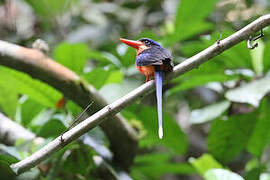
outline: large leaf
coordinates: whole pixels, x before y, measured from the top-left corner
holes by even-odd
[[[253,68],[252,61],[249,50],[246,46],[246,42],[242,42],[225,51],[217,57],[219,61],[224,61],[225,65],[224,69],[225,68],[233,69],[246,68],[251,69]]]
[[[66,128],[62,122],[60,120],[56,119],[52,119],[50,120],[42,126],[37,134],[37,136],[43,137],[45,138],[52,137],[56,137],[60,135],[62,133],[63,133]]]
[[[83,75],[86,80],[96,88],[99,89],[104,85],[107,79],[110,74],[111,71],[110,70],[106,70],[103,68],[96,68],[94,69],[90,72]]]
[[[211,73],[215,73],[219,72],[223,74],[226,69],[237,69],[242,68],[251,69],[253,68],[252,61],[250,53],[250,51],[246,46],[246,42],[242,42],[225,51],[218,56],[217,56],[212,60],[200,66],[201,67],[197,70],[200,72],[204,70],[205,69],[204,73],[208,71],[208,75]],[[189,57],[194,55],[198,53],[213,44],[216,43],[217,38],[216,33],[215,33],[211,35],[210,39],[204,38],[199,39],[201,40],[187,42],[183,43],[183,44],[180,48],[181,52],[183,52],[186,57]],[[221,33],[223,37],[227,37],[234,33],[234,31],[229,30],[225,30]]]
[[[257,119],[256,124],[253,131],[247,147],[248,150],[253,154],[259,157],[261,157],[265,147],[270,143],[270,130],[269,132],[270,126],[270,120],[269,103],[266,98],[266,100],[263,101],[261,105],[256,119]]]
[[[112,71],[110,74],[110,75],[105,82],[105,84],[116,83],[121,83],[123,78],[123,73],[119,70],[115,71]]]
[[[190,164],[186,163],[175,163],[170,161],[172,157],[171,155],[167,154],[155,153],[151,153],[153,154],[148,154],[137,156],[136,155],[135,162],[135,163],[131,170],[131,175],[135,180],[139,179],[143,176],[148,178],[145,179],[158,179],[163,175],[167,173],[182,174],[190,174],[195,172],[195,170]]]
[[[250,160],[250,161],[246,163],[245,172],[246,170],[245,177],[244,175],[245,180],[249,180],[260,179],[260,174],[263,172],[265,172],[265,168],[264,165],[262,165],[259,161],[258,163],[258,159],[254,159],[256,158]]]
[[[265,78],[258,79],[251,82],[240,87],[233,89],[230,90],[226,92],[225,97],[229,100],[234,102],[247,103],[251,104],[256,107],[258,106],[261,100],[270,90],[270,77],[263,77]]]
[[[93,50],[89,51],[89,57],[92,59],[97,61],[101,63],[102,66],[106,65],[110,64],[109,65],[113,64],[117,66],[120,66],[121,64],[120,60],[115,56],[110,53],[105,52],[101,52]]]
[[[7,86],[0,82],[0,109],[10,117],[13,118],[15,114],[16,110],[16,108],[18,100],[18,92],[14,90],[14,88]],[[5,82],[5,80],[1,78],[3,77],[1,75],[0,77],[0,81]]]
[[[0,167],[1,179],[11,180],[16,178],[14,177],[16,176],[12,169],[10,167],[8,163],[0,159]]]
[[[218,162],[209,154],[203,154],[200,158],[194,159],[196,158],[190,158],[189,161],[192,165],[197,171],[202,177],[208,170],[218,168],[222,168],[222,165]]]
[[[256,120],[256,112],[247,114],[230,116],[228,120],[224,120],[218,119],[213,122],[211,126],[210,132],[207,140],[208,148],[209,152],[217,159],[224,162],[228,162],[232,160],[244,149],[248,142],[255,124]]]
[[[212,169],[208,171],[207,171],[204,176],[205,180],[244,180],[241,176],[235,173],[225,169]]]
[[[204,85],[210,82],[225,82],[236,78],[233,76],[229,76],[223,73],[211,74],[203,74],[203,73],[200,75],[188,75],[184,77],[184,76],[181,78],[177,78],[174,82],[180,81],[178,85],[172,88],[167,92],[170,94],[172,94],[177,93],[177,92]],[[179,80],[182,79],[182,81]]]
[[[78,73],[82,73],[84,67],[86,62],[89,57],[89,50],[86,44],[80,43],[75,44],[61,43],[55,49],[54,54],[54,58],[61,64],[74,71]]]
[[[190,121],[193,124],[198,124],[206,122],[214,119],[218,117],[225,111],[228,109],[231,103],[228,101],[224,101],[214,104],[212,104],[201,109],[196,109],[191,112]]]
[[[175,24],[174,33],[169,36],[166,36],[166,39],[163,39],[170,45],[180,40],[182,40],[190,37],[204,31],[208,30],[212,28],[211,24],[206,22],[205,20],[207,16],[211,13],[215,6],[216,0],[212,0],[204,1],[203,3],[199,0],[192,0],[194,1],[186,0],[181,0],[183,1],[179,1],[179,3],[175,20]],[[195,12],[201,12],[199,13],[193,13]]]
[[[46,19],[47,20],[49,20],[53,17],[64,12],[65,11],[69,10],[70,6],[71,6],[73,2],[76,2],[73,0],[60,0],[56,1],[52,0],[41,0],[37,1],[33,0],[26,0],[26,2],[30,4],[37,14]]]
[[[119,52],[121,47],[122,51],[126,51],[125,52],[121,57],[121,62],[123,66],[127,67],[135,64],[136,56],[136,50],[135,52],[134,48],[130,47],[126,47],[126,45],[120,45],[118,49],[119,49]]]
[[[3,80],[0,81],[0,85],[3,86],[7,86],[11,88],[15,91],[21,94],[27,94],[29,98],[33,99],[37,102],[46,106],[51,107],[55,107],[57,101],[61,98],[61,94],[56,90],[50,86],[38,80],[33,79],[28,75],[8,68],[1,66],[0,67],[0,76]]]
[[[22,102],[20,102],[20,106],[19,106],[21,114],[21,121],[22,125],[27,126],[33,119],[35,117],[39,114],[44,107],[45,106],[43,106],[35,101],[30,99],[27,99]]]
[[[69,152],[67,158],[65,158],[65,163],[63,167],[64,168],[63,170],[66,174],[66,175],[70,176],[74,174],[78,174],[85,175],[87,174],[90,168],[93,168],[93,160],[91,156],[93,153],[92,151],[89,147],[85,145],[81,145],[80,148],[76,148],[72,149],[70,153]]]
[[[83,75],[88,82],[94,86],[96,87],[94,88],[100,89],[103,85],[113,83],[121,83],[122,79],[123,79],[123,75],[121,71],[120,70],[116,70],[100,68],[95,68],[90,72]]]
[[[146,136],[139,142],[141,147],[149,146],[153,146],[158,144],[163,145],[170,149],[171,150],[176,153],[184,154],[186,151],[188,146],[186,137],[179,126],[173,118],[166,113],[163,114],[163,122],[164,136],[162,140],[158,139],[157,114],[156,109],[154,108],[141,105],[134,105],[130,107],[129,106],[129,111],[135,114],[135,118],[136,118],[143,122],[143,124],[147,132]]]
[[[268,72],[270,69],[270,50],[269,52],[270,46],[270,41],[268,40],[265,44],[264,52],[263,57],[263,68],[264,72]]]

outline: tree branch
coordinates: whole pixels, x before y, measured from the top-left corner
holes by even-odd
[[[89,114],[93,114],[108,104],[98,93],[95,88],[83,80],[77,75],[75,73],[44,55],[43,53],[36,49],[27,48],[2,41],[0,41],[0,64],[26,73],[35,78],[47,83],[62,92],[66,98],[71,99],[83,108],[87,106],[90,102],[94,102],[89,110],[88,109]],[[109,120],[100,124],[100,125],[108,138],[110,142],[110,148],[114,154],[114,158],[122,167],[127,168],[132,164],[138,145],[136,134],[123,117],[119,114],[108,117]]]
[[[136,100],[140,98],[154,89],[154,81],[149,81],[121,98],[103,108],[85,120],[63,135],[64,142],[62,144],[59,137],[54,140],[38,151],[33,154],[27,158],[19,162],[12,165],[12,167],[17,173],[21,173],[26,171],[33,167],[59,149],[65,144],[69,143],[80,136],[96,126],[100,123],[107,117],[112,116],[120,111],[128,105],[132,103]],[[268,14],[259,18],[242,29],[218,43],[216,43],[203,51],[192,57],[188,59],[182,63],[176,66],[171,74],[167,77],[167,81],[171,79],[187,72],[197,67],[201,64],[216,56],[227,49],[232,47],[238,43],[244,40],[248,39],[249,36],[254,34],[261,29],[269,25],[270,25],[270,14]],[[121,149],[121,147],[118,148]]]
[[[32,140],[36,137],[35,134],[30,131],[26,129],[22,126],[11,120],[7,117],[4,114],[0,113],[0,141],[4,142],[4,143],[9,145],[13,145],[17,139],[21,138],[27,140]]]

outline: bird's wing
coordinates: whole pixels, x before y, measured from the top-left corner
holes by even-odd
[[[136,60],[136,65],[139,66],[157,65],[162,65],[164,60],[168,59],[172,59],[172,58],[168,50],[165,49],[160,47],[154,47],[145,50],[140,54],[138,56]]]

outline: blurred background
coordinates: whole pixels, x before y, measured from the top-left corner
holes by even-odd
[[[138,150],[133,164],[126,170],[111,160],[113,155],[108,139],[100,128],[95,128],[73,143],[61,150],[38,166],[17,177],[18,179],[90,179],[153,180],[157,179],[170,180],[220,180],[226,179],[270,180],[270,147],[270,118],[269,103],[270,79],[269,75],[270,61],[270,30],[266,27],[263,31],[265,36],[258,40],[259,46],[253,50],[247,49],[247,42],[242,42],[194,70],[176,78],[164,87],[164,139],[159,141],[157,131],[157,119],[155,93],[152,93],[121,111],[125,119],[138,133]],[[261,16],[270,12],[270,0],[264,0],[139,0],[16,0],[0,0],[0,40],[31,48],[37,39],[42,39],[42,49],[46,55],[75,72],[82,78],[95,87],[101,96],[111,103],[144,83],[145,78],[135,68],[135,50],[118,41],[120,37],[135,40],[145,37],[151,38],[170,50],[173,56],[174,63],[178,64],[213,44],[220,38],[225,38]],[[63,107],[57,109],[56,104],[63,95],[56,89],[21,72],[0,65],[0,170],[4,177],[14,179],[9,165],[27,157],[61,134],[82,110],[78,105],[67,99]],[[3,132],[9,132],[4,120],[8,119],[24,127],[19,137],[10,141]]]

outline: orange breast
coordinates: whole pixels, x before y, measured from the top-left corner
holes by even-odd
[[[139,72],[144,75],[147,76],[153,77],[154,76],[154,72],[155,72],[154,66],[136,66]]]

